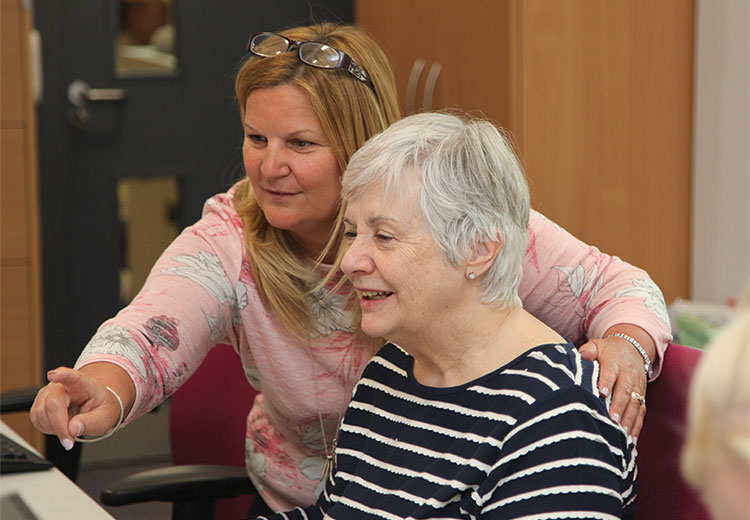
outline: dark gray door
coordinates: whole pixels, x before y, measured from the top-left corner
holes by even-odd
[[[204,199],[225,189],[242,175],[241,156],[242,132],[233,95],[233,71],[245,53],[246,38],[251,32],[277,29],[315,19],[353,20],[351,0],[223,0],[217,1],[173,0],[178,74],[172,76],[122,77],[115,73],[114,48],[116,19],[123,16],[116,1],[64,0],[36,0],[35,25],[40,30],[43,44],[44,84],[43,99],[38,108],[43,251],[45,368],[71,364],[99,324],[121,308],[120,272],[128,244],[122,228],[117,193],[121,179],[173,178],[177,181],[179,203],[165,209],[180,229],[198,219]],[[72,117],[68,89],[74,80],[83,80],[93,88],[124,89],[126,100],[87,103],[88,122]]]

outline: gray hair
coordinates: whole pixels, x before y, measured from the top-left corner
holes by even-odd
[[[530,203],[529,191],[524,173],[509,143],[496,127],[485,120],[465,118],[445,113],[423,113],[404,118],[370,140],[352,156],[343,177],[342,195],[344,202],[355,199],[369,188],[382,184],[384,200],[391,204],[402,203],[412,172],[416,172],[421,182],[418,210],[427,229],[450,263],[455,266],[468,260],[483,241],[502,241],[503,247],[491,267],[481,280],[483,290],[482,301],[500,307],[513,307],[519,305],[518,288],[522,275],[522,262],[527,246]]]

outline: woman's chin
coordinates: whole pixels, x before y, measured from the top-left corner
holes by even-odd
[[[372,338],[387,338],[392,329],[388,327],[384,327],[382,323],[378,323],[368,322],[367,320],[363,320],[361,324],[362,331],[368,336]]]

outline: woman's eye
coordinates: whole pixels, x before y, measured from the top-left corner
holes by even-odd
[[[392,240],[394,238],[391,236],[380,233],[375,233],[375,238],[380,242],[387,242]]]
[[[355,239],[357,235],[356,231],[350,230],[348,231],[344,231],[344,237],[347,241],[351,241]]]
[[[313,143],[309,141],[301,140],[297,139],[292,141],[292,145],[298,149],[302,149],[309,148]]]
[[[260,145],[265,144],[266,140],[264,137],[256,134],[247,134],[246,137],[249,141],[255,145]]]

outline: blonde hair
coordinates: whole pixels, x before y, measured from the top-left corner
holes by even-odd
[[[394,75],[385,53],[367,32],[358,27],[327,22],[310,26],[292,28],[278,33],[296,41],[312,41],[325,43],[345,52],[367,71],[374,85],[374,90],[344,70],[322,70],[301,63],[295,51],[268,58],[250,56],[242,65],[236,77],[235,90],[243,122],[248,96],[257,88],[294,84],[305,92],[330,142],[342,175],[350,157],[369,138],[385,129],[400,118]],[[280,320],[291,333],[303,338],[315,333],[315,319],[311,314],[308,296],[338,274],[343,252],[339,249],[332,270],[321,280],[316,268],[333,248],[340,248],[344,208],[339,207],[327,246],[318,258],[311,263],[286,231],[270,226],[258,205],[249,182],[242,182],[235,193],[234,206],[243,222],[247,252],[259,292]]]
[[[693,487],[702,492],[706,490],[707,481],[714,473],[709,465],[714,461],[734,461],[750,471],[750,309],[744,308],[725,329],[721,331],[711,343],[701,360],[692,380],[688,410],[688,430],[681,463],[684,476]]]

